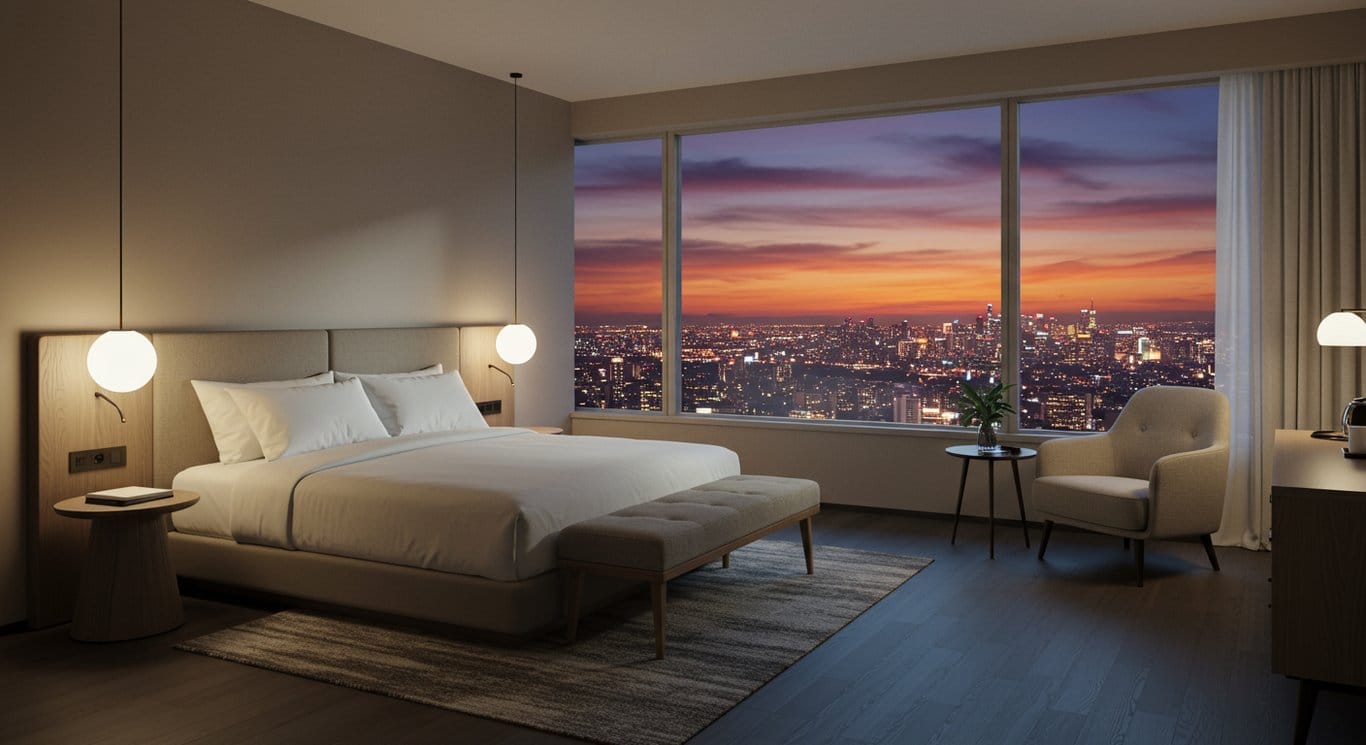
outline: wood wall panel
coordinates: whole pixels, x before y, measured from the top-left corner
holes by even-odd
[[[93,396],[100,389],[89,376],[85,365],[86,354],[98,334],[30,337],[29,378],[30,433],[26,455],[30,471],[26,511],[28,522],[28,623],[36,629],[69,621],[89,532],[88,522],[59,516],[51,508],[56,502],[91,491],[121,486],[151,484],[152,390],[150,385],[131,393],[105,393],[123,408],[128,423],[121,424],[115,408]],[[68,473],[68,452],[121,445],[127,448],[126,466],[74,474]]]
[[[491,426],[512,426],[515,422],[514,387],[508,378],[487,366],[494,364],[515,377],[517,373],[514,367],[501,360],[496,353],[495,339],[502,326],[474,326],[461,328],[461,354],[460,373],[472,396],[478,401],[502,400],[502,414],[484,417]]]

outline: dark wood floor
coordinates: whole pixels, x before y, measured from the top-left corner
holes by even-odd
[[[1018,525],[998,526],[997,559],[987,560],[985,523],[963,523],[957,547],[948,546],[949,520],[831,509],[817,518],[817,543],[932,557],[935,563],[699,735],[695,743],[1238,743],[1290,743],[1296,685],[1270,672],[1268,555],[1221,548],[1222,573],[1214,574],[1196,543],[1155,543],[1147,550],[1148,586],[1131,587],[1131,567],[1118,539],[1056,530],[1045,564],[1023,547]],[[70,642],[63,628],[0,637],[0,743],[554,743],[565,739],[486,720],[176,651],[172,643],[263,615],[266,610],[188,598],[186,626],[153,639],[106,646]],[[1366,742],[1366,698],[1324,692],[1309,741],[1317,744]]]

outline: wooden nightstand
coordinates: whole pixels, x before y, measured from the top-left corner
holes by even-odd
[[[553,435],[559,435],[564,433],[564,429],[562,427],[550,426],[530,426],[526,428],[531,430],[540,434]]]
[[[161,516],[191,506],[200,500],[194,492],[179,491],[170,497],[128,506],[111,506],[86,503],[84,495],[59,502],[52,509],[64,516],[91,521],[89,544],[83,566],[71,630],[73,639],[96,642],[119,641],[154,635],[177,627],[183,623],[183,612],[175,574],[169,558],[167,531]]]

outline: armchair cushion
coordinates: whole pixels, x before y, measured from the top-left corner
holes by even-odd
[[[1149,481],[1117,476],[1085,475],[1040,476],[1034,480],[1032,493],[1036,511],[1043,514],[1045,518],[1067,523],[1079,522],[1089,526],[1102,526],[1121,530],[1138,532],[1147,529],[1149,513]]]

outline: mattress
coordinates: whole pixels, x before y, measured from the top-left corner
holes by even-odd
[[[195,505],[171,514],[173,525],[178,532],[221,538],[231,538],[230,510],[233,488],[241,473],[264,464],[262,459],[232,464],[214,463],[191,467],[176,475],[172,485],[174,489],[193,491],[201,497]]]
[[[726,448],[700,444],[577,436],[550,436],[512,427],[481,430],[409,436],[356,444],[270,461],[252,461],[247,468],[200,466],[179,473],[173,486],[201,492],[201,503],[174,516],[177,529],[252,543],[510,581],[534,577],[556,567],[555,539],[562,527],[740,472],[738,456]]]

